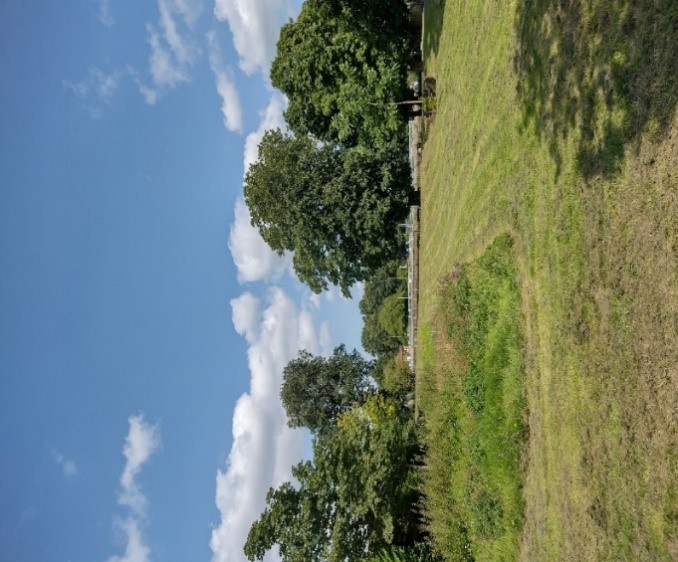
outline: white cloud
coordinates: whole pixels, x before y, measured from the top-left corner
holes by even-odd
[[[115,19],[113,18],[110,6],[110,0],[99,0],[99,7],[97,16],[100,22],[105,26],[109,28],[115,24]]]
[[[326,321],[321,324],[319,337],[320,353],[325,356],[329,356],[333,352],[332,337],[329,323]]]
[[[302,349],[317,350],[317,339],[312,316],[306,311],[299,311],[282,290],[275,288],[270,291],[266,310],[260,314],[258,300],[247,293],[232,302],[233,320],[237,330],[246,337],[249,345],[248,363],[251,374],[250,392],[240,397],[235,407],[233,421],[233,442],[225,472],[219,469],[216,480],[216,503],[221,515],[221,522],[212,532],[210,546],[213,552],[212,562],[240,562],[245,560],[242,550],[250,526],[264,509],[266,489],[291,479],[291,468],[302,456],[302,432],[288,428],[285,413],[279,398],[279,391],[284,367]]]
[[[111,556],[106,562],[148,562],[150,554],[150,549],[144,542],[140,527],[146,515],[146,507],[147,501],[136,480],[140,471],[160,445],[159,429],[157,425],[148,425],[141,414],[128,418],[129,430],[125,440],[123,451],[126,461],[120,480],[121,491],[118,497],[118,503],[128,508],[129,512],[127,519],[116,521],[116,528],[122,536],[122,541],[125,545],[125,553],[121,556]]]
[[[68,478],[72,478],[76,476],[78,472],[78,469],[76,464],[73,460],[66,457],[63,454],[56,450],[52,450],[52,457],[55,462],[61,469],[64,477]]]
[[[220,55],[216,32],[212,31],[207,34],[207,38],[210,66],[215,77],[217,91],[222,100],[222,104],[221,108],[226,129],[233,132],[242,132],[242,114],[239,96],[233,81],[232,72],[224,66]]]
[[[290,262],[289,256],[281,256],[272,250],[261,237],[258,231],[251,223],[251,217],[245,201],[241,198],[236,201],[235,208],[235,218],[230,230],[229,241],[229,248],[238,272],[238,278],[239,282],[270,281],[279,278]]]
[[[120,481],[122,490],[119,499],[119,503],[130,508],[135,515],[143,515],[146,503],[146,498],[141,492],[136,482],[136,477],[140,470],[160,444],[159,432],[157,426],[150,426],[144,420],[142,415],[129,417],[129,430],[123,450],[126,462]]]
[[[190,28],[193,28],[203,10],[204,4],[203,0],[165,0],[165,3],[171,5],[171,8],[181,15],[183,19]]]
[[[102,102],[109,103],[117,90],[121,79],[127,72],[126,70],[120,70],[109,73],[107,73],[96,67],[91,67],[88,71],[87,76],[80,81],[75,83],[68,81],[64,81],[64,86],[81,99],[86,100],[93,97]]]
[[[244,337],[248,343],[253,344],[258,335],[259,309],[259,300],[250,293],[244,293],[238,298],[231,300],[232,314],[233,321],[236,332]]]
[[[291,2],[284,0],[215,0],[214,14],[221,21],[227,21],[232,33],[235,48],[240,58],[240,67],[248,74],[252,74],[258,70],[266,74],[273,58],[281,24],[284,18],[290,15]]]
[[[309,301],[313,308],[318,309],[320,308],[321,304],[322,294],[318,294],[314,293],[309,296]]]
[[[121,556],[112,556],[106,562],[148,562],[150,558],[150,548],[144,542],[139,526],[139,522],[132,517],[117,523],[117,527],[124,537],[125,549],[125,553]]]
[[[230,230],[229,247],[238,272],[238,281],[243,282],[248,282],[277,279],[290,264],[290,255],[281,256],[272,250],[261,237],[258,231],[251,223],[251,216],[243,198],[236,200],[235,209],[235,218]],[[266,131],[270,129],[285,127],[283,113],[285,106],[285,99],[274,94],[263,114],[258,129],[248,135],[245,141],[244,158],[244,169],[246,173],[250,165],[256,161],[258,154],[258,146]]]
[[[256,161],[258,156],[258,146],[262,139],[266,131],[278,128],[286,131],[286,125],[283,114],[286,107],[286,99],[282,96],[275,94],[271,98],[266,108],[261,114],[261,120],[258,129],[248,135],[245,142],[244,161],[244,171],[246,173],[250,165]]]
[[[189,69],[196,61],[200,54],[200,49],[189,36],[190,32],[198,18],[202,9],[202,2],[198,0],[158,0],[159,15],[157,24],[146,23],[147,41],[151,50],[149,57],[149,67],[152,84],[148,85],[136,78],[137,84],[147,103],[153,105],[165,91],[174,88],[179,84],[190,80]]]
[[[186,27],[192,28],[196,21],[200,11],[200,3],[196,2],[189,2],[185,0],[158,0],[159,16],[159,24],[162,31],[164,39],[180,65],[192,64],[199,53],[199,49],[187,38],[182,35],[178,28],[178,24],[176,20],[176,16],[180,16]]]
[[[167,48],[166,43],[152,25],[147,24],[148,42],[151,48],[151,53],[149,57],[149,66],[153,83],[156,86],[160,88],[172,88],[181,82],[188,81],[188,77],[187,70],[184,65],[179,64],[169,48]]]

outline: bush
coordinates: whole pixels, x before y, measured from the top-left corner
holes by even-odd
[[[397,293],[386,298],[379,312],[379,323],[386,333],[400,340],[401,343],[405,343],[407,336],[407,319],[406,300],[401,293]]]
[[[390,393],[403,394],[412,390],[414,385],[414,376],[407,361],[401,357],[395,356],[390,359],[384,366],[383,371],[382,388]]]

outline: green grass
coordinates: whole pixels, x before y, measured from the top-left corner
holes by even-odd
[[[417,399],[433,443],[446,443],[429,449],[430,472],[438,474],[428,499],[441,505],[431,511],[431,531],[448,560],[455,560],[469,543],[477,559],[569,560],[678,560],[678,184],[678,3],[641,0],[635,2],[530,0],[507,2],[429,1],[425,28],[426,73],[437,78],[436,113],[426,128],[422,173]],[[509,485],[490,472],[503,466],[501,460],[487,455],[484,465],[478,461],[479,449],[469,438],[491,449],[493,425],[480,423],[488,395],[482,367],[470,377],[459,375],[465,355],[441,336],[440,324],[449,310],[451,294],[440,296],[441,283],[453,276],[457,262],[477,269],[493,241],[508,233],[513,241],[511,253],[522,328],[522,393],[526,401],[526,446],[512,478],[520,478],[522,514],[523,527],[497,524],[507,512]],[[470,465],[482,473],[469,482]],[[509,335],[497,328],[496,341]],[[444,497],[456,498],[445,510]],[[475,434],[468,420],[479,422]]]
[[[426,393],[422,405],[426,418],[427,469],[424,473],[424,487],[427,498],[427,507],[439,548],[450,559],[464,558],[510,560],[517,555],[523,515],[520,460],[524,444],[524,397],[520,301],[513,260],[512,239],[505,235],[497,239],[476,261],[456,268],[455,272],[443,281],[440,288],[438,316],[433,325],[435,332],[426,334],[421,375],[435,392]],[[455,520],[450,530],[447,524],[437,527],[438,521],[446,519],[453,512]],[[441,363],[437,353],[443,349],[445,361]]]

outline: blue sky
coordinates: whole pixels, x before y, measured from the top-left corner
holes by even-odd
[[[269,86],[267,75],[279,27],[299,10],[299,0],[154,0],[140,3],[115,0],[11,0],[0,3],[0,102],[0,414],[0,560],[28,562],[133,562],[240,561],[246,529],[263,508],[266,489],[283,481],[306,446],[303,436],[286,428],[278,394],[282,368],[302,347],[325,354],[340,342],[358,346],[359,324],[356,302],[345,302],[336,290],[315,297],[291,274],[289,257],[272,254],[252,227],[241,196],[244,167],[256,158],[256,145],[266,129],[281,125],[285,100]]]

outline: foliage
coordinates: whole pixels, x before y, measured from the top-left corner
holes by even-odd
[[[359,306],[363,319],[363,326],[361,334],[361,342],[365,351],[373,355],[380,356],[384,355],[390,357],[398,350],[398,340],[394,338],[385,330],[380,321],[379,314],[385,300],[390,296],[396,293],[402,293],[402,288],[407,279],[402,277],[400,261],[391,261],[375,270],[371,276],[367,278],[364,284],[364,291]]]
[[[283,371],[283,383],[281,389],[281,398],[288,416],[288,422],[291,427],[305,427],[317,434],[334,428],[339,415],[357,405],[361,405],[371,393],[372,388],[369,381],[373,363],[365,360],[357,351],[347,353],[343,344],[335,349],[330,357],[315,356],[305,351],[301,351],[298,357],[290,362]]]
[[[306,562],[322,559],[323,546],[321,542],[313,539],[323,533],[328,514],[320,509],[311,490],[307,488],[296,489],[287,481],[276,489],[271,488],[266,496],[267,509],[251,527],[244,548],[244,552],[248,560],[263,560],[266,553],[275,543],[279,546],[282,559],[291,562]],[[295,468],[295,476],[302,479],[310,468],[302,463]]]
[[[315,438],[313,460],[300,463],[292,471],[298,482],[296,489],[289,482],[268,493],[266,510],[251,528],[244,551],[249,560],[262,560],[265,553],[277,544],[284,562],[300,562],[361,560],[389,544],[412,544],[417,535],[412,525],[410,507],[416,494],[416,480],[409,474],[408,463],[416,444],[413,421],[400,410],[395,402],[374,394],[363,405],[346,412],[339,417],[336,431]]]
[[[384,376],[384,372],[388,364],[394,356],[392,353],[382,353],[377,355],[374,361],[371,375],[373,379],[376,383],[379,388],[383,388]]]
[[[388,0],[389,6],[340,0],[306,0],[296,21],[288,22],[281,30],[276,55],[271,67],[271,82],[288,97],[289,103],[285,118],[291,129],[298,135],[310,134],[323,141],[351,146],[362,144],[370,147],[394,140],[404,141],[404,123],[394,102],[399,101],[406,91],[406,65],[409,48],[406,38],[402,31],[407,24],[407,10],[401,0]]]
[[[395,261],[387,263],[375,270],[371,276],[365,280],[363,294],[359,306],[362,315],[365,316],[378,313],[385,299],[389,296],[401,290],[408,277],[402,275],[401,262]]]
[[[404,153],[394,157],[386,153],[358,148],[344,149],[329,145],[319,145],[307,136],[292,136],[275,129],[266,133],[259,146],[259,157],[246,174],[244,192],[252,222],[269,246],[279,253],[294,251],[293,264],[298,277],[317,293],[332,283],[339,285],[347,297],[352,283],[365,279],[373,271],[403,253],[404,249],[397,236],[396,225],[408,212],[409,169]]]
[[[407,361],[397,356],[393,356],[385,365],[383,371],[383,377],[382,388],[386,391],[398,395],[404,394],[413,390],[414,380],[414,375]]]
[[[407,339],[407,319],[406,296],[399,292],[386,298],[379,312],[379,323],[386,333],[395,338],[401,343],[406,343]]]
[[[398,340],[392,337],[385,331],[380,323],[378,314],[374,314],[364,317],[363,326],[361,333],[361,343],[365,351],[373,355],[392,355],[398,350]]]

